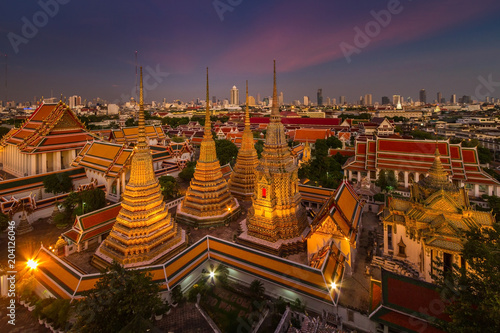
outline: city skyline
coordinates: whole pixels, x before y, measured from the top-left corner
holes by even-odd
[[[146,101],[179,99],[190,101],[203,96],[203,68],[209,66],[213,75],[213,95],[228,99],[230,86],[242,87],[248,78],[250,95],[270,96],[269,71],[273,59],[277,60],[280,90],[285,94],[285,104],[309,95],[314,101],[318,88],[322,88],[324,99],[344,97],[351,102],[366,94],[373,94],[373,102],[379,102],[382,96],[400,95],[418,100],[418,93],[423,87],[431,97],[440,92],[448,101],[451,95],[474,95],[483,78],[496,83],[500,65],[494,59],[500,47],[491,42],[498,31],[493,8],[500,8],[500,4],[487,0],[481,1],[484,5],[470,7],[466,1],[372,2],[364,1],[355,4],[288,1],[276,1],[271,4],[261,1],[228,3],[224,1],[207,2],[189,1],[172,5],[151,1],[123,6],[108,3],[43,0],[28,4],[9,3],[0,5],[0,53],[7,56],[0,57],[0,100],[32,101],[35,96],[79,95],[84,99],[99,97],[106,100],[124,102],[124,96],[136,97],[135,51],[138,50],[138,63],[145,68]],[[368,42],[360,43],[359,31],[368,32]],[[482,95],[498,98],[500,94],[483,89]],[[4,66],[8,58],[6,89]],[[191,24],[184,24],[187,16]],[[36,30],[28,30],[31,23]],[[215,8],[217,3],[227,5]]]

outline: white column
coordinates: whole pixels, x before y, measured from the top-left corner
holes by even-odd
[[[47,155],[48,154],[44,153],[41,156],[41,171],[42,173],[46,173],[47,171]]]
[[[408,188],[408,181],[409,175],[408,171],[404,171],[404,187],[407,188]]]
[[[479,186],[478,184],[474,184],[474,195],[475,197],[479,197]]]
[[[417,172],[415,172],[415,182],[419,182],[419,177],[421,175]]]
[[[54,153],[54,171],[58,171],[61,170],[61,151],[58,151]]]
[[[36,172],[36,156],[37,155],[33,154],[31,156],[30,154],[31,162],[31,175],[34,175],[38,174]]]
[[[352,170],[349,170],[348,173],[349,177],[348,175],[350,182],[352,179],[353,175],[352,174]]]
[[[358,182],[361,182],[361,172],[359,171],[357,171],[357,178]]]
[[[496,196],[500,196],[500,186],[496,186],[495,189],[496,187]]]
[[[494,188],[494,186],[493,185],[489,185],[488,188],[488,195],[493,196],[495,195]]]

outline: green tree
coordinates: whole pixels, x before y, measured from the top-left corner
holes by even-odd
[[[217,158],[218,158],[221,165],[226,165],[224,164],[231,163],[232,166],[236,162],[236,158],[238,153],[238,149],[236,145],[232,142],[228,140],[225,139],[221,140],[217,140],[215,141]]]
[[[185,165],[187,166],[179,173],[179,178],[180,178],[184,181],[185,181],[189,182],[192,178],[194,174],[195,170],[196,162],[189,162]]]
[[[333,136],[330,136],[326,141],[328,147],[333,149],[338,148],[342,148],[342,143],[337,137]]]
[[[1,138],[10,131],[10,129],[6,127],[2,126],[0,126],[0,138]]]
[[[106,205],[105,194],[103,190],[99,188],[87,190],[79,193],[79,203],[81,201],[82,213],[88,213],[98,209],[102,208]]]
[[[255,143],[254,147],[255,147],[259,160],[262,156],[262,154],[264,146],[264,142],[263,140],[259,140]]]
[[[260,299],[264,296],[265,292],[265,288],[263,282],[257,279],[256,279],[251,282],[249,289],[253,297]]]
[[[397,188],[398,183],[396,179],[394,171],[392,170],[386,171],[388,170],[380,170],[378,178],[375,183],[375,184],[381,188],[381,190],[388,190],[388,188]]]
[[[323,139],[317,139],[315,143],[314,155],[316,159],[321,160],[327,157],[328,155],[328,148],[327,141]]]
[[[492,228],[474,228],[463,233],[466,240],[461,254],[466,264],[467,269],[454,264],[450,270],[444,271],[441,260],[435,262],[436,273],[433,277],[439,286],[443,300],[446,306],[444,311],[451,316],[451,321],[443,324],[444,328],[449,332],[500,332],[500,225],[497,221]]]
[[[43,182],[46,193],[52,193],[56,194],[69,192],[72,188],[72,180],[67,172],[61,173],[54,173],[49,175],[44,178]]]
[[[171,142],[172,141],[176,143],[182,143],[186,141],[184,138],[176,136],[174,136],[171,138]]]
[[[125,126],[128,127],[137,126],[138,124],[139,123],[135,121],[134,118],[128,118],[125,123]]]
[[[171,176],[162,176],[158,178],[164,198],[165,199],[169,200],[177,198],[179,195],[179,186],[175,178]]]
[[[160,290],[159,285],[153,282],[151,274],[136,270],[126,270],[120,264],[113,262],[111,266],[101,278],[96,283],[95,288],[85,293],[85,298],[78,303],[77,308],[77,318],[74,329],[79,332],[118,332],[132,321],[137,316],[144,318],[151,318],[157,309],[163,307],[162,301],[159,295]]]

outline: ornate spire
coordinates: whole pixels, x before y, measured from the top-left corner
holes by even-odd
[[[176,224],[173,220],[163,199],[160,186],[154,172],[152,155],[145,136],[144,123],[143,90],[142,70],[141,66],[140,87],[139,140],[132,157],[130,177],[123,194],[122,206],[112,230],[109,235],[96,252],[93,262],[101,268],[115,260],[126,267],[141,266],[157,262],[171,256],[181,247],[186,245],[185,233],[182,229],[178,229]]]
[[[278,100],[277,93],[276,74],[276,60],[274,60],[274,65],[273,84],[273,101],[271,115],[271,121],[277,122],[280,121],[279,105]]]
[[[210,114],[210,110],[209,91],[209,81],[208,66],[206,69],[206,108],[205,123],[204,136],[210,136],[210,138],[212,138],[211,127]]]
[[[139,116],[138,123],[139,127],[138,132],[138,145],[136,145],[140,148],[145,148],[147,145],[146,141],[145,128],[144,104],[143,87],[142,65],[140,68],[140,87],[139,108]]]
[[[437,142],[436,143],[435,158],[433,163],[431,167],[428,171],[429,175],[421,180],[419,184],[425,187],[435,189],[442,189],[451,191],[452,190],[458,190],[449,179],[448,173],[444,168],[441,161],[440,156],[439,148]]]
[[[254,193],[255,181],[255,170],[258,164],[258,157],[255,149],[253,135],[250,126],[249,99],[248,95],[248,80],[246,83],[246,105],[245,126],[242,137],[241,149],[238,152],[236,163],[233,169],[234,170],[229,181],[229,187],[232,194],[239,200],[250,201]]]

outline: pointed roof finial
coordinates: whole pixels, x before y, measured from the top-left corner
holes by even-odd
[[[273,84],[273,99],[271,115],[271,120],[280,121],[279,116],[280,116],[279,111],[279,107],[277,95],[276,73],[276,60],[274,60]]]
[[[209,81],[208,66],[206,69],[206,108],[205,127],[205,136],[208,135],[212,136],[211,135],[211,129],[210,114],[210,110],[209,91]]]
[[[248,85],[248,80],[246,80],[246,106],[245,123],[245,129],[250,127],[250,123],[249,108],[249,102]]]
[[[139,124],[138,133],[138,145],[142,147],[146,146],[145,124],[144,109],[143,83],[142,66],[140,68],[140,87],[139,108],[139,113],[138,126]]]

